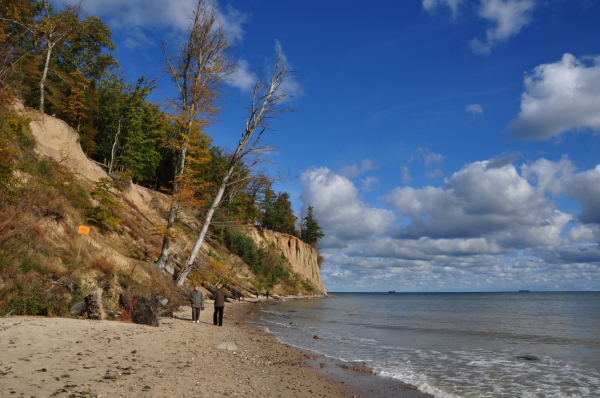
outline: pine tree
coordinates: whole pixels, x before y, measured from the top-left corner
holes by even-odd
[[[313,214],[313,207],[308,205],[307,214],[303,220],[301,234],[301,240],[308,244],[316,245],[321,238],[324,237],[324,234]]]

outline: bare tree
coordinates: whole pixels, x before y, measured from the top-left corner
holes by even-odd
[[[288,76],[283,57],[278,49],[275,65],[270,80],[266,83],[259,79],[254,86],[251,105],[249,109],[250,113],[236,150],[230,155],[227,168],[222,178],[216,195],[212,202],[206,215],[197,239],[193,247],[190,255],[179,275],[177,285],[182,287],[193,266],[212,220],[215,211],[221,203],[224,193],[237,166],[248,156],[259,154],[264,148],[259,147],[260,139],[268,127],[266,121],[283,112],[278,106],[288,95],[281,90],[281,84]]]
[[[234,64],[227,55],[228,41],[222,26],[217,24],[214,5],[208,6],[204,0],[198,0],[188,31],[187,42],[180,44],[179,52],[175,55],[169,55],[167,45],[163,45],[168,72],[175,85],[177,97],[168,100],[168,105],[176,115],[173,120],[178,132],[175,148],[178,154],[170,209],[160,255],[156,263],[162,272],[168,259],[170,242],[175,231],[174,226],[180,205],[179,196],[181,189],[181,178],[184,174],[190,139],[213,121],[214,117],[220,110],[216,105],[222,94],[222,84],[234,68]]]

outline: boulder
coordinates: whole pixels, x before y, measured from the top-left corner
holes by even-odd
[[[137,300],[133,306],[132,311],[132,321],[137,324],[141,324],[158,327],[159,325],[159,318],[161,307],[160,301],[158,296],[154,295],[149,297],[142,297]]]
[[[83,314],[86,310],[86,304],[85,300],[81,300],[75,304],[71,307],[70,314],[73,316],[78,316]]]
[[[85,311],[89,319],[104,320],[107,318],[104,308],[102,300],[103,293],[103,289],[99,287],[95,287],[84,299],[85,307]]]
[[[117,276],[115,275],[111,283],[106,290],[105,295],[104,294],[105,299],[106,307],[110,309],[118,309],[122,293],[123,292],[118,280]]]

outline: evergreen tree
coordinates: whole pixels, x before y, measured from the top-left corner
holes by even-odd
[[[303,220],[301,234],[301,240],[308,244],[316,245],[321,238],[324,237],[324,234],[316,219],[314,218],[313,213],[313,207],[309,205],[307,211],[307,216]]]

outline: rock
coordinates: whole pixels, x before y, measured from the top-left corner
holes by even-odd
[[[531,361],[538,360],[539,360],[539,357],[532,355],[521,355],[523,356],[518,356],[515,358],[520,359]]]
[[[95,287],[84,299],[85,305],[85,311],[89,319],[104,320],[107,318],[102,301],[103,289],[99,287]]]
[[[115,275],[112,281],[104,295],[107,308],[112,309],[118,309],[122,293],[122,289],[119,283],[118,284],[118,279],[116,275]]]
[[[270,333],[270,331],[268,327],[265,327],[263,330],[263,332],[268,333]]]
[[[314,335],[313,338],[314,339],[320,339],[318,335]]]
[[[373,369],[369,367],[366,363],[362,362],[363,363],[349,365],[345,365],[342,367],[346,370],[349,370],[359,372],[367,373],[371,374],[373,373]]]
[[[159,325],[160,303],[157,296],[154,295],[149,297],[142,297],[137,300],[133,306],[132,311],[132,321],[137,324],[141,324],[158,327]]]
[[[73,316],[78,316],[83,314],[86,310],[86,305],[85,300],[81,300],[75,304],[71,307],[70,314]]]
[[[214,348],[216,349],[233,351],[237,351],[237,347],[234,343],[230,342],[225,342],[217,344]]]

